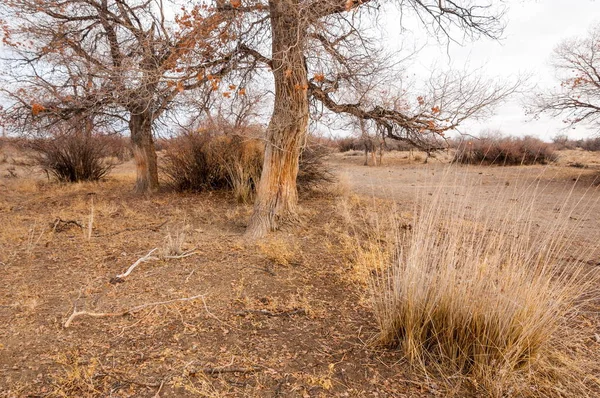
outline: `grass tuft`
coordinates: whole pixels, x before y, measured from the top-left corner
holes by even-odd
[[[547,225],[541,225],[534,219],[537,190],[535,184],[513,188],[499,187],[494,198],[477,198],[467,187],[475,182],[461,182],[449,188],[440,188],[431,196],[424,195],[415,214],[410,232],[398,225],[391,229],[398,232],[395,246],[374,241],[362,245],[357,260],[368,271],[372,301],[380,332],[377,340],[384,346],[401,350],[409,362],[423,370],[440,374],[447,380],[467,380],[490,396],[502,396],[524,385],[539,384],[552,390],[551,395],[560,395],[565,383],[579,393],[586,388],[580,381],[548,380],[548,375],[574,375],[579,364],[556,340],[557,336],[569,334],[569,323],[582,304],[582,292],[589,292],[595,279],[573,259],[582,258],[581,248],[576,254],[567,242],[573,240],[575,229],[568,222],[573,211],[569,204],[563,204],[561,213]],[[540,386],[519,392],[526,396],[541,392]],[[553,358],[562,358],[559,367]],[[395,217],[388,224],[399,223]],[[574,367],[566,373],[560,369]]]

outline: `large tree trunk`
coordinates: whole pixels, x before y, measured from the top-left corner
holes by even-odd
[[[149,193],[157,190],[159,185],[158,181],[157,158],[152,132],[152,123],[153,119],[151,114],[147,112],[131,112],[129,124],[132,144],[132,149],[136,166],[136,172],[137,176],[134,190],[138,193]]]
[[[298,13],[298,0],[270,0],[270,13],[272,32],[272,45],[273,71],[275,83],[275,97],[273,114],[267,130],[267,140],[263,168],[253,212],[246,233],[247,237],[258,238],[279,228],[281,224],[297,220],[297,197],[296,178],[298,173],[299,153],[305,139],[308,126],[307,72],[304,59],[304,48],[305,32]]]

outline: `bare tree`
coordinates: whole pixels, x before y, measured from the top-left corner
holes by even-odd
[[[430,144],[432,136],[442,137],[446,131],[457,128],[465,119],[479,116],[515,90],[514,86],[506,87],[456,73],[437,74],[429,83],[429,92],[411,100],[402,90],[394,93],[388,92],[384,101],[377,100],[383,96],[367,95],[381,87],[384,80],[372,78],[386,75],[386,65],[374,39],[368,37],[368,18],[382,5],[373,1],[335,0],[270,0],[267,5],[252,1],[249,6],[222,6],[222,10],[246,14],[246,24],[255,28],[251,35],[238,35],[246,51],[258,61],[270,68],[275,88],[273,113],[268,127],[265,160],[254,209],[247,231],[249,237],[259,237],[287,222],[295,220],[297,212],[296,180],[298,169],[298,154],[307,134],[310,104],[325,111],[369,121],[384,131],[388,137],[406,140],[416,144]],[[500,19],[502,12],[494,9],[489,1],[423,1],[403,0],[395,3],[400,14],[411,13],[422,20],[434,34],[449,35],[454,29],[476,38],[481,35],[494,38],[499,36],[503,28]],[[269,33],[257,33],[267,28]]]
[[[600,23],[590,29],[587,36],[564,41],[555,48],[552,57],[552,65],[556,72],[556,77],[560,84],[559,87],[538,93],[533,99],[531,112],[536,116],[545,113],[555,117],[564,116],[564,122],[571,126],[579,124],[586,124],[593,128],[596,132],[600,132]]]
[[[181,92],[202,87],[217,91],[222,77],[234,67],[241,53],[233,46],[227,34],[231,22],[217,14],[207,15],[202,6],[186,9],[173,18],[162,0],[66,0],[55,2],[41,2],[37,0],[9,0],[0,6],[3,19],[4,42],[11,50],[8,60],[13,72],[3,91],[12,99],[12,105],[4,112],[14,127],[25,129],[47,125],[65,119],[108,120],[111,124],[122,123],[129,131],[137,169],[136,192],[149,192],[158,188],[157,162],[152,131],[154,123],[171,105],[175,97]]]
[[[77,104],[101,104],[103,109],[126,111],[134,145],[138,147],[138,177],[156,169],[149,130],[155,117],[165,111],[177,93],[204,84],[215,89],[226,76],[239,82],[233,86],[238,88],[252,79],[274,86],[273,109],[267,131],[264,163],[254,208],[247,231],[249,237],[259,237],[297,218],[297,194],[296,183],[300,150],[305,141],[311,115],[327,112],[345,117],[365,120],[388,137],[405,140],[419,146],[431,146],[432,139],[442,139],[446,131],[456,128],[466,119],[480,116],[514,90],[514,86],[506,87],[454,72],[434,74],[424,92],[414,96],[400,86],[392,84],[391,66],[376,40],[369,35],[379,8],[394,4],[401,17],[410,14],[423,22],[431,34],[449,38],[456,32],[475,38],[481,36],[498,37],[502,30],[502,10],[492,5],[492,0],[398,0],[390,4],[367,0],[217,0],[210,6],[203,2],[180,18],[174,29],[165,24],[164,9],[161,0],[67,0],[46,3],[35,0],[9,0],[3,7],[25,22],[18,27],[9,26],[8,32],[17,31],[24,40],[33,40],[34,52],[21,40],[8,39],[9,43],[20,50],[18,58],[30,67],[43,58],[43,68],[30,75],[30,83],[49,73],[53,82],[43,91],[64,99],[66,89],[91,84],[94,96],[78,95]],[[38,104],[29,98],[21,103],[33,115],[55,111],[54,105]],[[138,179],[140,191],[154,186],[155,175]],[[93,76],[73,82],[69,68],[80,70],[75,76]],[[134,130],[146,132],[135,138]],[[59,115],[65,108],[57,106]],[[82,108],[74,105],[67,110]]]

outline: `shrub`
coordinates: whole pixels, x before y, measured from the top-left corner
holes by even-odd
[[[258,181],[262,167],[263,152],[259,141],[238,136],[228,136],[206,132],[192,132],[183,134],[173,139],[167,146],[162,169],[171,185],[178,191],[198,191],[220,189],[232,189],[239,200],[244,201],[249,200],[255,185]]]
[[[521,138],[513,137],[485,137],[463,141],[456,150],[454,162],[472,164],[520,165],[545,164],[556,161],[557,157],[551,145],[533,137],[526,136]]]
[[[102,138],[106,146],[107,155],[116,159],[121,162],[127,161],[131,159],[133,155],[129,143],[128,139],[120,135],[116,134],[112,134],[108,135],[103,135]]]
[[[405,152],[417,149],[418,151],[418,148],[417,148],[409,142],[401,140],[397,140],[387,139],[385,141],[385,148],[391,151],[395,150],[396,151],[401,151]]]
[[[346,152],[359,149],[359,145],[357,144],[357,140],[354,138],[349,137],[347,138],[341,138],[337,140],[337,143],[339,152]]]
[[[583,149],[587,151],[600,151],[600,137],[596,137],[592,138],[589,138],[578,142],[578,146]]]
[[[333,183],[336,181],[336,177],[325,163],[326,158],[330,152],[328,148],[320,145],[315,145],[311,143],[302,150],[299,161],[299,170],[297,178],[298,187],[301,189],[310,189]]]
[[[588,255],[580,249],[577,254],[562,240],[574,227],[568,227],[570,210],[562,211],[548,228],[534,227],[535,189],[529,186],[522,190],[502,187],[508,193],[490,201],[483,201],[467,187],[455,186],[448,189],[439,188],[430,200],[421,202],[422,210],[416,212],[409,232],[396,224],[397,238],[396,248],[388,251],[374,239],[365,249],[368,253],[357,258],[377,263],[369,285],[380,330],[379,339],[385,346],[399,348],[407,359],[418,368],[439,371],[450,380],[470,380],[493,396],[522,396],[514,389],[524,380],[541,384],[525,391],[541,391],[542,387],[564,391],[553,360],[569,356],[561,348],[570,315],[577,310],[577,299],[593,285],[589,274],[584,277],[577,259]],[[542,378],[553,373],[551,382]],[[557,259],[567,259],[566,267]],[[519,196],[519,201],[505,200]],[[572,374],[577,374],[577,370],[569,369]],[[568,365],[576,366],[577,360]]]
[[[185,133],[171,140],[167,147],[161,168],[173,188],[179,191],[198,191],[224,189],[232,190],[237,199],[241,202],[247,202],[251,200],[255,192],[255,188],[261,176],[264,154],[264,144],[262,140],[238,135],[226,135],[209,131]],[[310,188],[334,181],[334,176],[323,162],[329,151],[325,148],[318,146],[308,146],[303,150],[300,160],[298,179],[299,188]]]
[[[559,134],[552,138],[552,143],[553,141],[554,147],[558,150],[570,150],[575,149],[577,145],[575,141],[569,139],[567,135],[563,134]]]
[[[34,152],[32,156],[34,160],[48,175],[52,175],[58,180],[62,182],[96,181],[107,175],[115,165],[105,159],[110,153],[110,145],[107,137],[100,135],[87,135],[74,133],[70,134],[63,133],[47,138],[40,138],[29,141],[28,145]]]

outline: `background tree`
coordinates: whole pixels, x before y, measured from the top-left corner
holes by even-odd
[[[22,130],[45,127],[64,119],[105,120],[113,127],[121,123],[129,131],[137,171],[136,192],[154,191],[158,186],[157,162],[152,131],[155,121],[170,108],[175,97],[183,91],[208,86],[210,90],[219,91],[221,77],[235,65],[239,51],[230,44],[229,32],[231,21],[223,18],[223,14],[206,15],[206,5],[182,10],[173,18],[172,2],[167,6],[160,0],[65,0],[57,2],[42,2],[35,0],[9,0],[0,7],[3,18],[4,43],[11,49],[8,61],[13,73],[4,90],[13,103],[5,112],[13,127]]]
[[[531,110],[536,117],[544,113],[554,117],[564,116],[564,122],[571,126],[582,124],[588,125],[598,133],[600,129],[600,23],[590,29],[587,36],[563,41],[557,46],[552,55],[552,65],[556,72],[556,77],[560,84],[558,87],[538,93],[532,101],[533,105]]]

